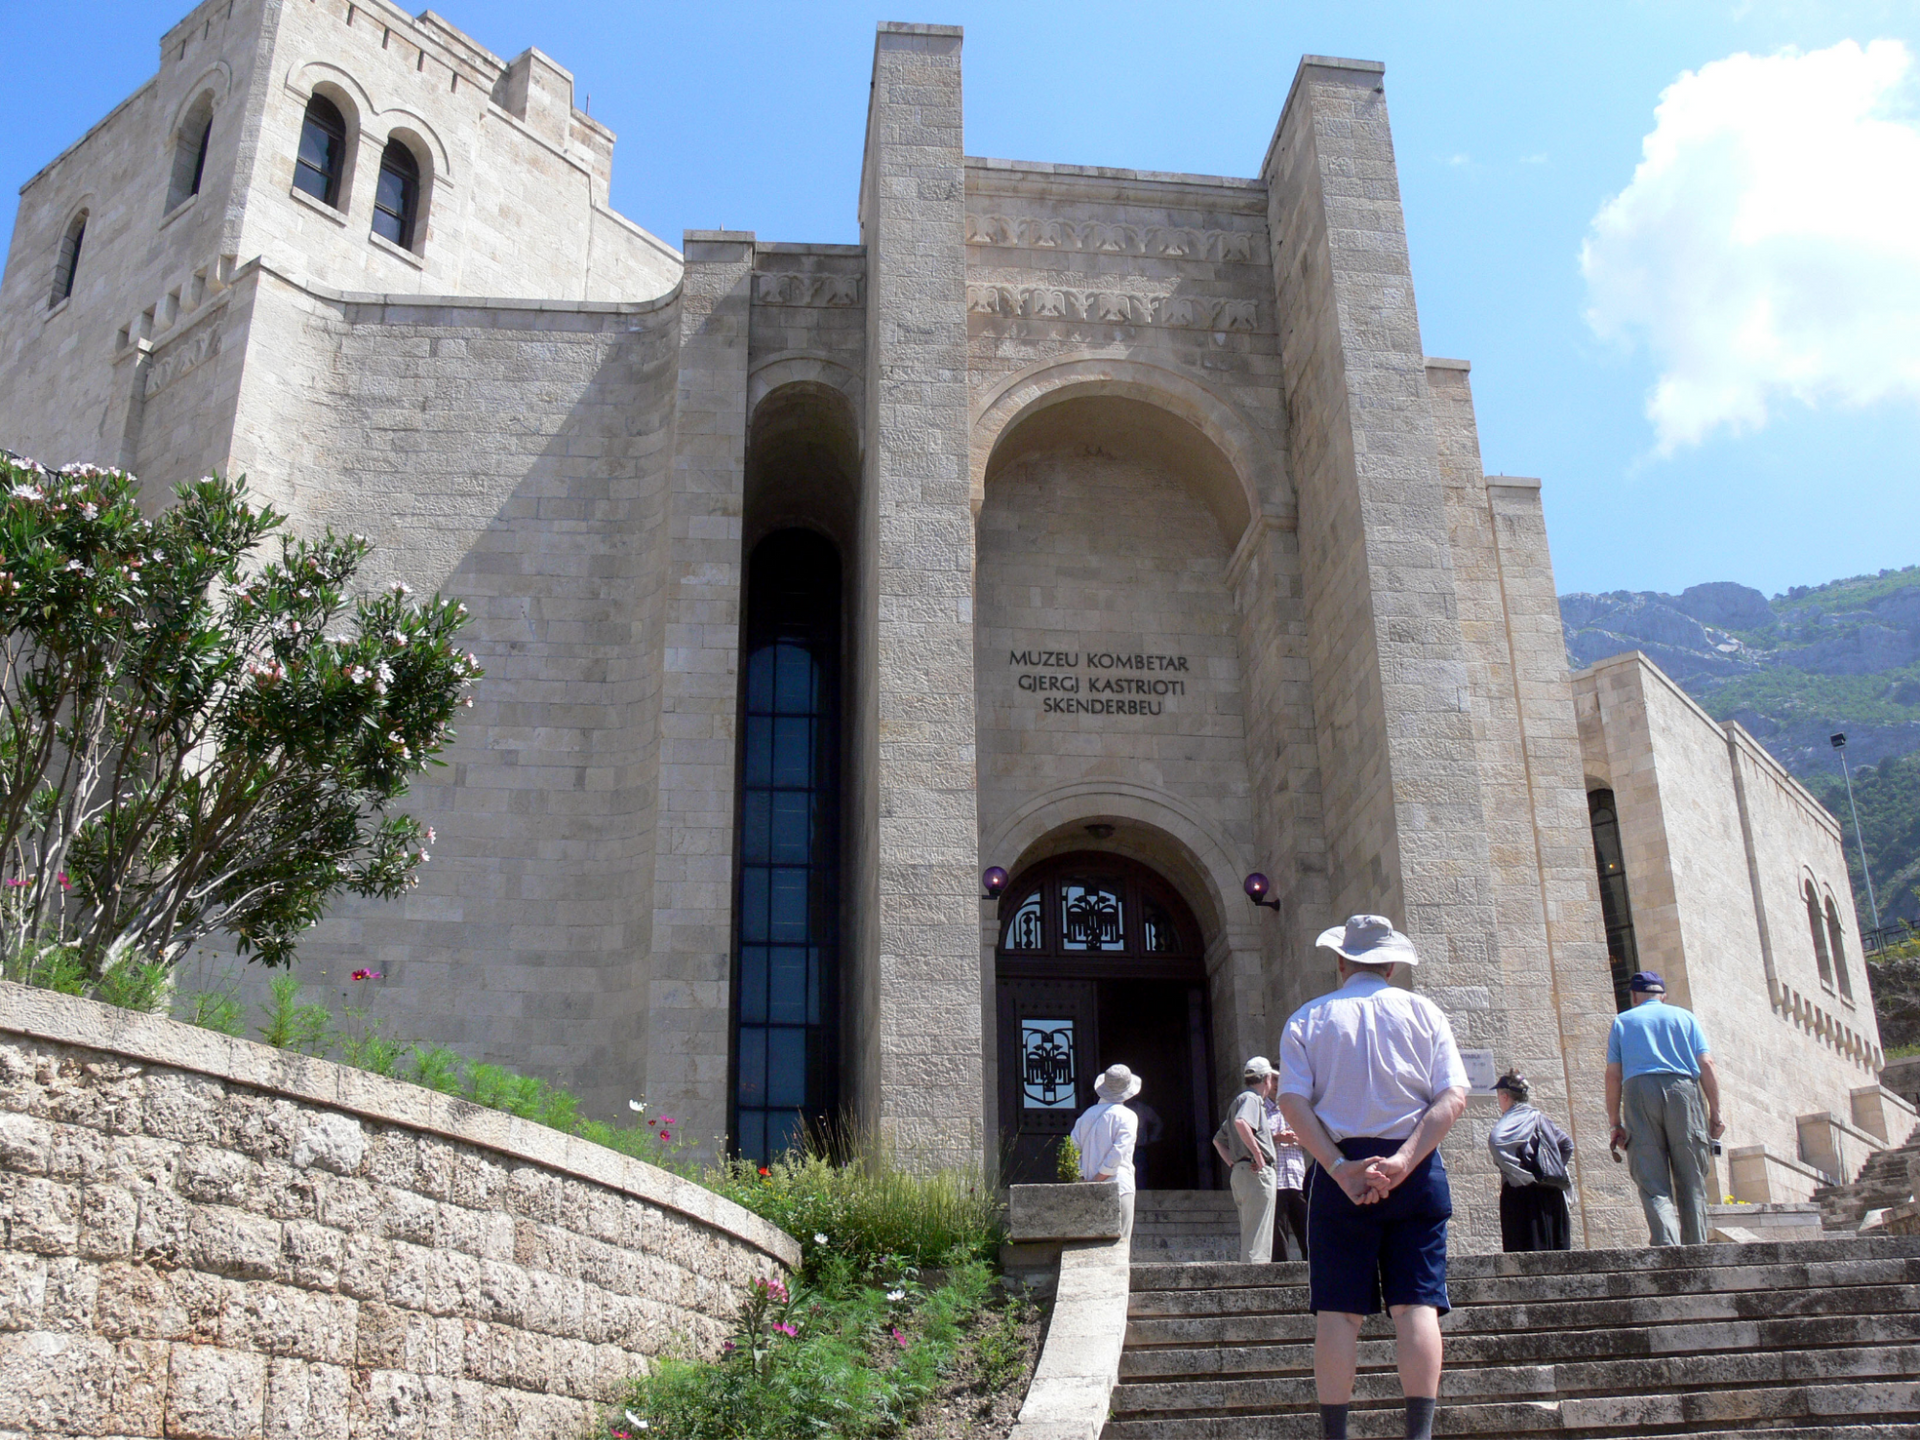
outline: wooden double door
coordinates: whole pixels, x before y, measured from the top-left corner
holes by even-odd
[[[997,965],[1000,1142],[1008,1179],[1016,1183],[1052,1179],[1058,1142],[1095,1098],[1093,1080],[1111,1064],[1124,1064],[1143,1078],[1142,1092],[1130,1105],[1141,1119],[1135,1178],[1142,1189],[1209,1189],[1215,1182],[1210,1157],[1210,1026],[1201,939],[1190,910],[1165,880],[1143,866],[1102,852],[1058,857],[1020,876],[1002,899]]]

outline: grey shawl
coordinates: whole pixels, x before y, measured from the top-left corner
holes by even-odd
[[[1538,1184],[1539,1178],[1523,1164],[1522,1159],[1537,1135],[1542,1147],[1556,1147],[1564,1165],[1570,1172],[1573,1149],[1571,1138],[1532,1104],[1520,1102],[1513,1105],[1496,1124],[1489,1136],[1489,1148],[1505,1182],[1518,1187]]]

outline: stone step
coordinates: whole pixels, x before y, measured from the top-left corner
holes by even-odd
[[[1573,1273],[1550,1277],[1500,1276],[1449,1280],[1449,1298],[1456,1310],[1482,1305],[1631,1299],[1666,1296],[1697,1297],[1701,1290],[1697,1274],[1683,1271]],[[1714,1293],[1776,1292],[1786,1290],[1920,1284],[1920,1255],[1713,1268]],[[1271,1276],[1266,1283],[1205,1291],[1132,1289],[1128,1300],[1131,1317],[1303,1312],[1308,1298],[1304,1276]],[[1268,1273],[1305,1270],[1295,1263],[1262,1267]]]
[[[1526,1429],[1501,1429],[1501,1417],[1481,1418],[1477,1408],[1462,1408],[1476,1413],[1459,1416],[1443,1400],[1434,1420],[1434,1435],[1580,1435],[1583,1441],[1625,1441],[1630,1437],[1664,1437],[1681,1434],[1693,1441],[1748,1441],[1753,1437],[1766,1437],[1766,1441],[1920,1441],[1920,1423],[1889,1419],[1863,1423],[1850,1415],[1832,1424],[1810,1424],[1783,1419],[1777,1424],[1750,1419],[1735,1428],[1721,1428],[1712,1422],[1682,1422],[1615,1429],[1533,1425]],[[1198,1416],[1179,1420],[1152,1418],[1110,1420],[1100,1435],[1103,1441],[1251,1441],[1320,1441],[1318,1416]],[[1396,1441],[1403,1434],[1399,1403],[1376,1412],[1355,1411],[1347,1433],[1357,1441],[1383,1437]],[[1477,1426],[1483,1420],[1494,1422],[1491,1426]]]
[[[1759,1321],[1784,1317],[1883,1314],[1920,1309],[1920,1285],[1843,1287],[1834,1290],[1718,1293],[1619,1300],[1502,1304],[1457,1309],[1450,1329],[1523,1331],[1535,1334],[1686,1322]],[[1126,1346],[1224,1344],[1310,1339],[1315,1322],[1302,1308],[1292,1312],[1129,1318]]]
[[[1692,1322],[1580,1332],[1478,1334],[1449,1329],[1445,1341],[1448,1368],[1484,1365],[1522,1365],[1554,1360],[1560,1353],[1577,1362],[1766,1350],[1772,1352],[1920,1344],[1920,1325],[1911,1316],[1866,1315],[1707,1323]],[[1123,1353],[1120,1369],[1123,1378],[1179,1379],[1254,1374],[1310,1373],[1312,1365],[1311,1331],[1301,1340],[1235,1345],[1162,1346],[1130,1348]],[[1361,1370],[1393,1368],[1393,1342],[1385,1336],[1373,1336],[1365,1332],[1357,1354]]]
[[[1761,1388],[1849,1381],[1857,1385],[1912,1380],[1920,1370],[1920,1344],[1759,1354],[1741,1352],[1710,1355],[1489,1366],[1461,1365],[1449,1354],[1443,1394],[1453,1402],[1497,1403],[1621,1396],[1644,1390],[1691,1392],[1733,1388]],[[1180,1415],[1303,1409],[1316,1405],[1310,1354],[1304,1370],[1291,1375],[1173,1380],[1124,1380],[1113,1394],[1114,1414],[1146,1413]],[[1357,1399],[1385,1404],[1401,1396],[1397,1373],[1390,1364],[1361,1371],[1356,1380]]]
[[[1547,1401],[1450,1404],[1445,1379],[1434,1429],[1438,1435],[1512,1437],[1539,1435],[1642,1436],[1679,1434],[1691,1436],[1777,1434],[1796,1436],[1920,1436],[1920,1384],[1910,1380],[1864,1384],[1845,1382],[1697,1392],[1665,1392]],[[1117,1408],[1101,1435],[1111,1441],[1127,1438],[1230,1438],[1311,1437],[1319,1435],[1318,1412],[1305,1407],[1288,1413],[1241,1411],[1200,1415],[1133,1415]],[[1386,1402],[1356,1403],[1350,1417],[1350,1434],[1358,1438],[1402,1435],[1402,1407],[1398,1396]]]

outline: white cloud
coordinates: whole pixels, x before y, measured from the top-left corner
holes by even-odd
[[[1724,427],[1736,433],[1765,425],[1770,403],[1865,405],[1888,398],[1920,403],[1920,132],[1913,119],[1912,56],[1898,41],[1876,40],[1863,48],[1851,41],[1812,53],[1738,54],[1683,74],[1662,96],[1633,181],[1596,214],[1580,256],[1591,299],[1586,318],[1602,337],[1647,344],[1661,370],[1646,405],[1664,455]]]

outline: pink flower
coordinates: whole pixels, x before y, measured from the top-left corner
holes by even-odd
[[[383,980],[383,973],[367,969],[360,969],[352,972],[351,977],[352,981]]]
[[[909,1343],[898,1327],[892,1327],[891,1332],[892,1336],[897,1345],[902,1349],[908,1349]]]
[[[662,1117],[659,1123],[662,1127],[675,1125],[675,1119],[670,1117]]]
[[[8,878],[5,883],[8,887],[23,887],[28,884],[24,879],[14,878]]]
[[[69,879],[66,873],[63,871],[58,873],[57,880],[62,889],[68,891],[72,889]]]
[[[790,1337],[797,1337],[797,1328],[787,1323],[774,1323],[771,1329]]]

